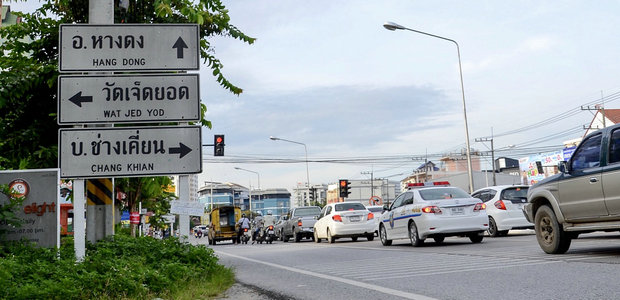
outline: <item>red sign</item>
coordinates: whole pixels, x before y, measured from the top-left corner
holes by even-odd
[[[131,212],[130,215],[130,223],[133,224],[139,224],[140,222],[140,216],[139,212]]]

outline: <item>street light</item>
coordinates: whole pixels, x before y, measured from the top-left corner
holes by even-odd
[[[305,150],[306,174],[307,172],[307,197],[309,197],[310,193],[310,185],[309,176],[308,159],[308,155],[307,148],[306,144],[299,142],[294,141],[276,137],[272,136],[270,136],[270,139],[276,141],[280,140],[301,145],[303,145]],[[304,203],[305,205],[305,200]]]
[[[460,54],[459,44],[454,40],[440,36],[420,31],[408,28],[398,24],[391,22],[386,22],[383,26],[387,29],[391,31],[400,30],[406,30],[429,36],[452,42],[456,45],[459,67],[460,80],[461,84],[462,97],[464,120],[465,127],[466,147],[466,153],[468,168],[469,186],[469,190],[471,194],[474,189],[473,183],[472,166],[469,137],[466,107],[464,88],[462,70]]]
[[[260,192],[260,175],[258,172],[242,168],[238,167],[234,167],[234,169],[239,170],[241,170],[257,174],[258,180],[258,189]],[[252,211],[252,205],[251,194],[251,188],[250,186],[249,193],[249,198],[250,214]],[[261,196],[259,192],[258,197],[259,202],[261,200]]]

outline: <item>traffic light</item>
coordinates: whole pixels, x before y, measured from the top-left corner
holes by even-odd
[[[314,188],[310,188],[310,195],[309,195],[311,203],[315,201],[316,199],[316,189]]]
[[[224,135],[214,135],[214,156],[224,156],[224,145],[225,147],[224,139]]]
[[[341,198],[347,198],[350,193],[349,188],[350,190],[350,183],[349,181],[345,179],[341,179],[340,181],[339,179],[339,194]]]

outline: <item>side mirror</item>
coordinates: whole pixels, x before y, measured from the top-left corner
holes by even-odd
[[[389,208],[387,204],[383,206],[383,211],[389,211]]]
[[[558,170],[563,173],[568,173],[570,172],[568,163],[566,162],[568,161],[560,161],[558,164]]]

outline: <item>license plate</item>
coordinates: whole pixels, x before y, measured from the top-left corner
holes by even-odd
[[[274,234],[274,231],[273,230],[269,230],[268,233],[268,234],[272,235],[270,234]]]
[[[454,215],[463,215],[464,213],[464,208],[462,207],[454,207],[456,208],[451,208],[451,214]]]
[[[349,219],[351,222],[358,222],[360,221],[360,217],[358,216],[350,216]]]

